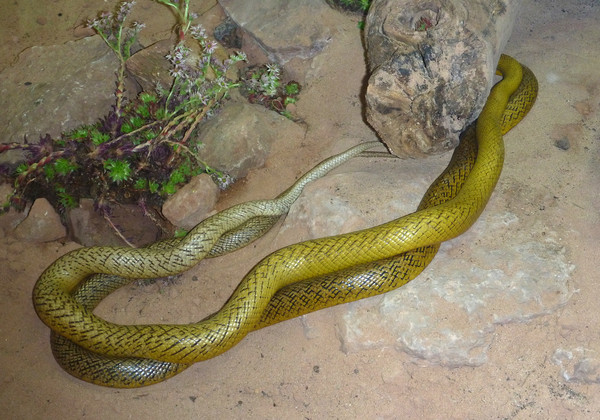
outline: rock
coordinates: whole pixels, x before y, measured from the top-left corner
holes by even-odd
[[[238,49],[238,50],[242,48],[242,32],[240,28],[231,18],[227,18],[217,26],[214,30],[214,36],[217,41],[227,48]]]
[[[502,324],[523,322],[559,310],[573,295],[568,284],[573,267],[566,261],[564,248],[553,242],[537,242],[516,234],[519,230],[519,221],[513,213],[485,214],[472,229],[458,239],[443,244],[439,254],[422,277],[386,295],[375,304],[356,304],[342,316],[344,321],[340,325],[342,345],[345,350],[351,352],[373,347],[372,343],[378,340],[377,346],[390,346],[407,353],[426,363],[451,367],[481,365],[487,361],[487,351],[493,339],[495,329]],[[501,233],[511,238],[503,242],[502,250],[494,249],[492,237],[500,237]],[[512,244],[505,248],[506,241]]]
[[[6,183],[0,183],[0,205],[3,205],[9,201],[9,197],[11,196],[13,192],[13,188],[10,184]]]
[[[105,218],[94,210],[93,199],[81,199],[79,207],[69,211],[68,216],[69,231],[73,240],[85,246],[107,245],[118,246],[126,246],[125,242]],[[110,220],[129,242],[137,246],[142,246],[160,239],[161,231],[150,218],[146,217],[140,207],[136,205],[113,205]]]
[[[200,174],[194,178],[187,184],[166,200],[162,208],[163,215],[174,225],[189,230],[206,218],[213,209],[217,201],[219,194],[219,189],[209,174]]]
[[[173,79],[169,72],[172,67],[165,57],[174,46],[174,40],[166,39],[157,42],[139,51],[130,57],[126,63],[127,70],[132,74],[135,79],[140,85],[143,91],[148,92],[155,92],[157,82],[166,90],[171,86]]]
[[[378,173],[359,171],[350,173],[336,173],[312,182],[305,187],[303,192],[290,209],[285,222],[278,236],[282,238],[291,237],[295,238],[295,242],[342,233],[355,231],[366,227],[384,223],[386,215],[393,214],[401,215],[415,210],[411,203],[418,200],[428,186],[426,180],[414,178],[402,184],[402,200],[395,190],[397,177],[392,174],[384,176]],[[360,200],[364,193],[375,188],[378,192],[376,199]]]
[[[28,216],[14,229],[14,234],[16,238],[34,242],[46,242],[56,240],[66,236],[66,229],[61,222],[60,217],[49,202],[44,198],[40,198],[35,200],[30,210]]]
[[[219,3],[229,17],[249,35],[249,40],[256,43],[264,52],[269,60],[283,65],[294,58],[309,59],[318,53],[327,45],[331,38],[331,31],[323,22],[321,18],[329,9],[323,1],[319,0],[219,0]]]
[[[226,173],[237,179],[245,177],[250,169],[264,165],[266,158],[269,153],[272,143],[279,139],[282,135],[291,131],[295,134],[303,129],[288,119],[259,105],[253,105],[246,102],[230,102],[224,106],[220,113],[207,122],[200,130],[199,138],[202,144],[199,148],[200,158],[210,166]]]
[[[366,90],[367,120],[394,154],[413,157],[443,153],[456,147],[460,132],[476,119],[484,104],[493,82],[497,60],[507,41],[521,2],[465,0],[423,2],[419,0],[383,0],[372,4],[366,19],[365,38],[369,71],[368,85]]]
[[[417,279],[394,291],[339,307],[335,313],[338,337],[345,352],[355,352],[370,349],[394,348],[415,357],[421,363],[451,367],[480,365],[486,362],[488,349],[498,326],[508,323],[522,322],[557,311],[567,303],[573,292],[570,283],[574,267],[565,256],[569,253],[560,241],[560,235],[547,226],[531,226],[529,221],[520,220],[511,207],[510,196],[503,195],[492,198],[481,218],[465,233],[458,238],[443,243],[437,257]],[[379,161],[372,165],[348,162],[342,170],[310,183],[290,210],[274,243],[279,247],[293,242],[366,228],[391,220],[414,210],[431,181],[434,158],[387,163]],[[591,381],[597,381],[597,359],[591,360],[589,356],[584,370],[571,362],[571,368]],[[532,238],[531,231],[543,231],[544,235]]]
[[[118,59],[99,36],[95,36],[54,46],[33,47],[21,53],[16,63],[2,72],[0,77],[3,81],[0,90],[0,107],[11,111],[0,113],[0,136],[3,142],[22,142],[26,135],[31,142],[36,142],[40,135],[48,133],[54,137],[84,124],[91,124],[107,113],[115,102],[115,72],[118,68]],[[21,158],[20,150],[1,154],[0,162],[15,162]]]
[[[569,350],[560,348],[556,349],[552,357],[552,361],[561,368],[561,376],[568,382],[572,382],[590,384],[596,384],[600,383],[600,360],[595,350],[579,347]]]
[[[0,214],[0,236],[7,235],[15,229],[17,225],[23,221],[27,215],[25,212],[18,212],[11,207],[6,213]],[[0,186],[0,204],[4,205],[3,204],[7,202],[9,197],[13,191],[13,187],[7,183],[2,183]]]

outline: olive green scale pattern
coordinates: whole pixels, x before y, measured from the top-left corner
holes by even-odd
[[[468,130],[445,172],[432,185],[423,199],[418,212],[377,227],[354,233],[296,244],[275,252],[258,264],[244,279],[225,306],[216,314],[196,324],[184,325],[122,326],[109,323],[91,314],[93,307],[110,291],[82,292],[78,296],[75,287],[79,280],[99,272],[109,273],[104,279],[120,279],[113,275],[155,277],[159,273],[185,269],[203,253],[208,256],[220,236],[210,224],[194,229],[193,240],[182,241],[169,250],[149,248],[133,256],[117,249],[98,248],[59,260],[42,275],[34,291],[34,302],[40,316],[54,331],[52,340],[55,357],[67,371],[85,380],[107,386],[132,387],[154,383],[176,374],[194,362],[212,357],[230,348],[249,332],[308,312],[392,290],[416,277],[433,258],[441,241],[457,236],[469,227],[481,213],[497,181],[503,161],[502,132],[508,131],[531,107],[537,91],[535,77],[524,67],[523,83],[511,97],[511,104],[521,103],[505,111],[507,98],[520,82],[520,65],[504,55],[498,65],[505,78],[492,92],[478,123],[478,137],[483,140],[478,146],[473,129]],[[263,201],[255,211],[270,224],[275,222],[279,216]],[[244,221],[227,222],[240,231]],[[87,292],[99,296],[86,301]],[[121,287],[118,280],[111,287]],[[98,257],[104,263],[94,264]],[[518,113],[519,117],[513,118],[511,113]],[[124,264],[126,268],[114,270]]]

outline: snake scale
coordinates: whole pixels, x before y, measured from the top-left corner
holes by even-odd
[[[149,385],[169,378],[196,362],[211,358],[229,349],[251,331],[316,310],[393,290],[416,277],[434,257],[441,242],[456,237],[468,229],[482,212],[498,180],[504,160],[503,135],[521,120],[532,106],[537,94],[537,82],[531,71],[510,57],[502,55],[497,68],[503,79],[494,86],[476,123],[465,132],[448,166],[427,191],[416,212],[365,230],[302,242],[278,250],[263,259],[244,278],[224,306],[216,313],[196,323],[183,325],[117,325],[94,315],[93,310],[106,295],[135,279],[162,277],[181,273],[204,258],[224,254],[247,244],[264,233],[286,212],[308,182],[322,176],[333,168],[375,146],[378,142],[363,143],[322,162],[275,199],[254,201],[231,207],[204,220],[183,238],[163,241],[141,249],[118,247],[96,247],[80,248],[59,258],[42,273],[33,289],[33,303],[38,316],[52,330],[51,341],[54,355],[59,364],[72,375],[99,385],[127,388]]]

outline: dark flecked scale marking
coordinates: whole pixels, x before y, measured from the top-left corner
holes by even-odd
[[[196,324],[176,325],[120,326],[103,321],[89,313],[103,297],[131,280],[119,276],[148,278],[167,275],[189,268],[202,258],[226,253],[253,240],[244,237],[244,231],[262,234],[284,214],[306,183],[321,176],[346,158],[335,156],[311,171],[275,200],[247,203],[211,217],[194,229],[185,239],[163,241],[142,250],[94,248],[84,248],[68,254],[46,270],[34,288],[34,305],[41,318],[56,331],[52,333],[52,350],[60,365],[73,375],[97,384],[118,387],[137,387],[159,382],[180,372],[192,363],[215,356],[238,342],[250,331],[315,310],[392,290],[418,275],[437,252],[440,235],[448,233],[444,226],[454,225],[453,235],[459,235],[477,218],[496,183],[494,178],[489,186],[481,174],[490,171],[498,175],[503,160],[494,157],[503,150],[498,122],[485,121],[476,128],[498,142],[500,149],[486,145],[479,150],[478,169],[473,168],[478,147],[473,129],[468,130],[453,156],[448,168],[430,187],[418,208],[425,213],[413,214],[362,233],[311,241],[285,248],[264,259],[247,275],[223,309],[214,316]],[[532,102],[536,87],[513,94],[511,101],[523,104]],[[399,254],[395,251],[414,238],[430,244]],[[520,119],[528,110],[508,108],[508,112],[519,113],[519,118],[504,115],[503,124],[509,125]],[[467,197],[468,206],[444,205],[447,201],[458,194]],[[98,353],[83,348],[58,334],[63,334]],[[221,225],[234,227],[224,232],[212,228]],[[462,213],[470,215],[468,223],[456,217]],[[525,68],[525,78],[531,86],[533,77]],[[491,94],[488,103],[499,102],[498,95]],[[429,208],[441,204],[442,212]],[[470,171],[478,175],[469,178]],[[75,285],[89,276],[80,286]],[[118,358],[108,354],[120,354]]]

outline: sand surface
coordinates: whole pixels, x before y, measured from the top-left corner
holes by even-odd
[[[600,6],[597,1],[555,2],[544,0],[525,5],[505,52],[527,64],[539,78],[540,96],[531,114],[506,137],[506,166],[495,193],[500,201],[514,204],[511,210],[526,222],[521,233],[537,239],[544,228],[554,231],[573,270],[568,284],[573,294],[562,307],[544,316],[497,326],[488,347],[486,362],[476,367],[450,368],[429,363],[388,346],[344,353],[336,324],[350,309],[346,306],[332,308],[252,333],[232,350],[207,362],[197,363],[183,373],[161,384],[134,390],[118,390],[91,385],[69,376],[54,361],[48,343],[48,329],[36,316],[31,303],[31,290],[40,273],[59,256],[76,247],[73,243],[20,243],[7,232],[0,236],[0,320],[0,412],[3,418],[289,418],[293,419],[350,418],[592,418],[600,416],[600,316],[598,312],[597,263],[600,258],[600,170],[600,81],[599,72]],[[247,199],[272,197],[325,156],[354,144],[359,139],[376,139],[362,120],[359,97],[365,68],[362,54],[348,54],[360,48],[360,35],[354,20],[341,20],[330,45],[313,64],[311,80],[296,109],[306,123],[306,137],[279,145],[268,162],[222,196],[219,209]],[[257,243],[230,256],[203,262],[172,284],[127,287],[110,296],[97,311],[111,320],[124,323],[185,322],[197,321],[220,307],[247,271],[266,254],[294,238],[281,238],[276,230]],[[9,4],[0,19],[4,31],[0,60],[5,67],[24,47],[52,44],[73,40],[73,26],[108,6],[102,1],[79,2],[71,0],[62,2]],[[164,37],[172,23],[170,15],[145,7],[139,13],[147,24],[148,40]],[[448,156],[428,163],[441,171]]]

